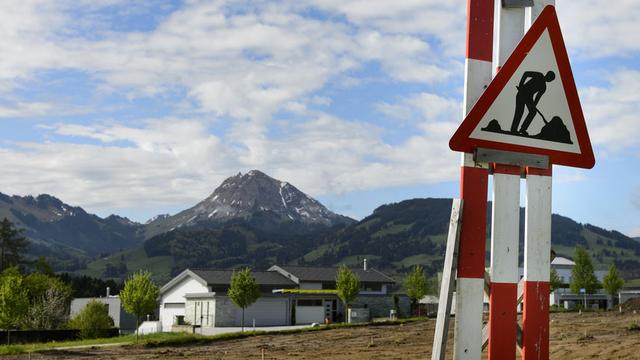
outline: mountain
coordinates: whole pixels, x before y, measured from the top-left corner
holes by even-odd
[[[42,255],[47,257],[55,270],[75,270],[93,257],[103,254],[109,254],[119,250],[141,246],[143,239],[143,226],[125,218],[113,215],[104,219],[88,213],[81,208],[69,205],[50,195],[44,194],[36,196],[10,196],[0,193],[0,219],[6,217],[18,227],[24,229],[24,234],[31,242],[29,255],[36,256]]]
[[[259,221],[260,216],[273,220],[269,212],[260,211],[249,218],[236,218],[218,226],[193,226],[178,228],[148,239],[142,249],[124,251],[113,256],[90,263],[84,274],[98,276],[108,273],[118,277],[127,275],[114,270],[121,269],[131,271],[141,267],[152,269],[160,283],[167,280],[173,275],[187,267],[232,268],[246,266],[265,268],[275,263],[306,265],[333,265],[344,263],[354,266],[359,265],[365,257],[375,267],[398,277],[415,265],[421,264],[428,274],[434,275],[442,269],[452,199],[413,199],[380,206],[370,215],[360,221],[349,224],[337,224],[330,227],[290,221],[277,223],[270,227],[263,226],[266,221]],[[552,214],[552,248],[559,256],[572,257],[577,244],[585,247],[591,254],[597,269],[606,269],[610,263],[615,263],[626,278],[640,278],[640,243],[616,231],[611,231],[589,224],[581,224],[567,217]],[[524,209],[521,209],[521,248],[524,236]],[[488,213],[487,250],[489,247],[489,231],[491,210],[489,205]],[[520,248],[521,262],[524,251]]]
[[[227,179],[208,197],[194,206],[173,216],[160,216],[149,222],[146,226],[147,238],[179,228],[196,227],[209,227],[240,219],[247,221],[255,217],[270,217],[277,222],[292,222],[311,225],[331,226],[352,223],[354,220],[330,211],[318,201],[310,197],[287,182],[277,180],[257,170],[252,170],[244,174],[240,173]]]
[[[364,219],[357,221],[334,213],[289,183],[274,179],[259,171],[253,170],[245,174],[240,173],[227,179],[208,197],[192,207],[174,215],[160,215],[141,225],[115,215],[102,219],[47,195],[19,197],[0,194],[0,217],[5,216],[26,230],[26,235],[32,240],[31,255],[46,255],[56,270],[75,270],[80,274],[121,280],[138,269],[148,269],[154,273],[156,280],[163,282],[187,267],[234,268],[245,266],[265,268],[273,264],[326,265],[346,264],[359,265],[365,257],[376,268],[399,276],[418,263],[430,274],[441,272],[452,199],[413,199],[380,206]],[[605,269],[612,263],[616,264],[625,278],[640,278],[640,242],[616,231],[608,230],[589,224],[581,224],[567,217],[552,214],[552,248],[559,256],[572,257],[577,245],[585,247],[592,255],[596,268]],[[520,225],[521,257],[524,234],[524,209],[521,209]],[[489,205],[487,228],[488,244],[491,209]]]
[[[325,233],[331,233],[356,221],[333,213],[319,202],[305,194],[289,183],[272,178],[256,169],[244,174],[240,173],[227,179],[208,197],[194,206],[173,216],[159,217],[146,225],[147,239],[144,244],[144,253],[151,259],[164,257],[166,263],[171,264],[171,275],[181,271],[186,267],[225,268],[239,266],[266,267],[276,262],[289,262],[301,256],[314,247],[313,240]],[[109,265],[109,269],[125,271],[130,268],[126,260],[128,254],[124,254],[125,259]],[[111,274],[119,274],[119,271],[105,271]]]

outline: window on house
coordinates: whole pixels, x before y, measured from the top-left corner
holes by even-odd
[[[322,299],[298,299],[297,302],[297,306],[322,306]]]
[[[374,291],[378,292],[382,290],[382,286],[381,284],[371,283],[362,283],[361,288],[362,291]]]

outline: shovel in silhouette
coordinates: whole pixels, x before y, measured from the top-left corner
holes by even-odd
[[[536,106],[536,110],[538,113],[542,118],[546,126],[547,123],[548,125],[549,123],[539,109]]]

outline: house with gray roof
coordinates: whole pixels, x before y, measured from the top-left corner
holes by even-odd
[[[261,296],[255,303],[245,309],[245,326],[277,326],[342,321],[346,312],[335,292],[338,267],[309,267],[282,265],[274,265],[266,271],[253,271],[252,274],[260,288]],[[227,295],[233,270],[214,270],[186,269],[162,287],[160,291],[160,304],[159,315],[162,331],[171,331],[175,325],[186,324],[202,327],[228,327],[241,326],[241,309],[235,305]],[[351,270],[361,279],[362,288],[359,297],[353,305],[360,308],[368,308],[371,317],[388,317],[391,309],[399,308],[400,314],[409,314],[409,302],[406,296],[393,295],[390,291],[396,282],[379,270],[364,268]]]

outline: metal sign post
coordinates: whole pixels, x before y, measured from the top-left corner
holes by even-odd
[[[450,141],[450,149],[462,152],[461,194],[466,209],[460,225],[454,349],[454,359],[480,359],[483,347],[488,346],[488,359],[515,359],[517,345],[522,349],[522,359],[549,359],[549,291],[551,220],[551,177],[553,164],[587,168],[594,167],[595,160],[561,32],[552,0],[469,0],[464,104],[466,117]],[[526,179],[525,248],[524,278],[518,282],[518,255],[520,179],[523,175]],[[494,182],[490,272],[485,274],[485,238],[487,183],[490,163]],[[451,288],[443,285],[446,295],[441,303],[432,359],[443,359]],[[493,45],[493,4],[497,17],[496,77],[486,86],[491,77]],[[489,294],[490,307],[488,327],[482,328],[483,296]],[[522,300],[523,306],[522,328],[517,323],[517,306]],[[455,244],[448,244],[447,259],[451,256],[449,247],[455,248]],[[531,24],[529,31],[523,36],[525,24]],[[451,223],[450,234],[459,230]]]

